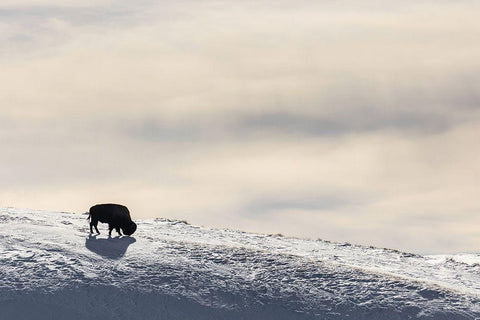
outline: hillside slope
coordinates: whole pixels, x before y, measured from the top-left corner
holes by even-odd
[[[0,319],[210,319],[266,319],[320,319],[331,320],[366,319],[370,320],[419,319],[480,319],[480,255],[425,257],[391,250],[343,244],[206,228],[164,219],[137,221],[138,229],[134,236],[108,238],[106,225],[98,225],[102,234],[96,237],[89,235],[87,215],[0,208]]]

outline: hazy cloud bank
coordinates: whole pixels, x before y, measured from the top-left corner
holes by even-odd
[[[0,86],[0,142],[2,146],[0,193],[1,205],[78,211],[83,212],[94,202],[115,201],[126,203],[138,217],[164,216],[185,219],[194,223],[380,245],[420,251],[454,251],[477,250],[480,243],[478,210],[480,118],[479,7],[475,1],[424,1],[407,3],[394,1],[338,2],[291,1],[242,3],[226,1],[132,2],[23,1],[0,4]]]

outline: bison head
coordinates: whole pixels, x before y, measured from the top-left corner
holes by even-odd
[[[125,235],[131,235],[136,231],[137,227],[136,223],[132,222],[128,225],[123,227],[122,230]]]

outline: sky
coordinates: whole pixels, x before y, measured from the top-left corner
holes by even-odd
[[[425,0],[409,1],[385,0],[343,1],[321,0],[276,1],[190,0],[2,0],[0,6],[0,206],[83,213],[96,203],[114,202],[128,205],[134,219],[162,217],[185,220],[192,224],[393,248],[421,253],[480,252],[480,58],[480,3],[467,0]]]

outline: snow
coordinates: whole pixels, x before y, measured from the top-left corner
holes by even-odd
[[[102,235],[90,235],[86,215],[0,207],[0,319],[202,319],[277,319],[320,319],[327,320],[366,319],[372,320],[417,319],[480,319],[480,254],[422,256],[393,250],[314,240],[291,238],[193,226],[180,221],[161,219],[137,221],[138,229],[132,237],[118,237],[108,238],[106,225],[98,225]]]

